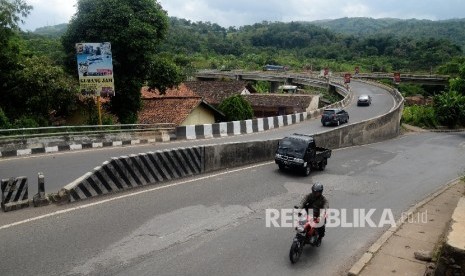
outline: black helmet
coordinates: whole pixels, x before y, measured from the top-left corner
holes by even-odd
[[[323,191],[323,185],[319,182],[315,182],[312,187],[312,192],[318,192],[322,193]]]

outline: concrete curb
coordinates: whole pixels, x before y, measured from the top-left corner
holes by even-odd
[[[446,235],[446,239],[443,245],[442,251],[435,271],[436,275],[465,275],[465,240],[463,234],[465,230],[465,196],[462,195],[458,202],[456,207],[453,212],[449,229]]]
[[[402,126],[403,127],[408,130],[416,132],[427,132],[444,133],[452,133],[465,132],[465,129],[426,129],[403,123]]]
[[[397,232],[404,223],[407,220],[408,216],[404,216],[397,221],[395,226],[390,228],[373,243],[367,251],[362,256],[351,268],[348,273],[349,276],[355,276],[359,275],[366,265],[370,262],[373,257],[387,241],[391,236]],[[459,181],[460,181],[460,177],[452,180],[448,182],[443,186],[433,193],[410,208],[404,213],[408,214],[412,214],[418,209],[444,192]]]
[[[54,146],[25,149],[20,149],[0,151],[0,158],[5,157],[10,157],[27,156],[36,154],[53,153],[58,152],[80,150],[100,148],[123,146],[132,145],[145,144],[159,142],[166,142],[171,140],[171,137],[159,139],[140,139],[117,141],[98,142],[94,142],[75,144]]]

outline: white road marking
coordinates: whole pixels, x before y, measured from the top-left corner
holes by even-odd
[[[169,188],[186,184],[201,180],[203,180],[241,171],[259,167],[267,165],[274,163],[275,162],[268,162],[242,168],[228,171],[212,175],[202,177],[194,179],[188,180],[166,185],[145,190],[131,193],[107,199],[101,201],[83,205],[72,208],[67,209],[58,211],[51,213],[39,216],[16,222],[2,226],[0,226],[0,230],[8,229],[12,227],[47,218],[67,213],[74,211],[88,208],[110,202],[139,195],[140,194],[151,192],[158,190]]]

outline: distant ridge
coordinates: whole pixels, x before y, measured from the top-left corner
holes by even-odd
[[[384,18],[378,19],[363,17],[356,17],[350,18],[347,17],[333,20],[320,20],[307,22],[310,24],[316,25],[334,32],[347,35],[360,36],[370,36],[380,34],[386,34],[398,37],[409,37],[446,39],[465,48],[465,18],[459,19],[452,19],[435,21],[424,19],[406,19]]]

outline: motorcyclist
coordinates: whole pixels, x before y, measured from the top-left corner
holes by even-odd
[[[321,209],[328,209],[329,205],[328,201],[324,195],[323,197],[323,185],[319,182],[315,182],[312,187],[312,192],[304,197],[301,203],[301,209],[305,209],[307,214],[310,214],[308,209],[312,209],[314,217],[319,217]],[[317,246],[319,246],[323,237],[325,236],[325,224],[317,229],[319,237],[317,241]]]

